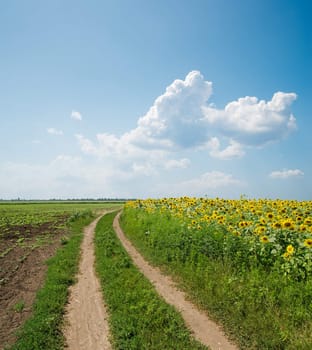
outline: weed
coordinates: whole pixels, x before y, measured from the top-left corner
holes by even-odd
[[[25,306],[25,302],[22,300],[20,300],[20,301],[16,303],[13,307],[13,310],[16,312],[20,313],[24,310]]]

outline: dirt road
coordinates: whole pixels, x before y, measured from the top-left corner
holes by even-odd
[[[78,281],[70,290],[70,298],[66,313],[66,322],[67,326],[64,333],[69,350],[110,350],[111,346],[109,340],[109,329],[107,319],[107,313],[105,309],[99,283],[94,270],[94,262],[95,260],[93,240],[95,227],[101,216],[84,229],[84,238],[81,249],[81,259],[78,277]]]
[[[166,302],[172,305],[178,310],[179,310],[187,325],[192,332],[195,338],[205,345],[210,347],[213,350],[233,350],[238,348],[228,341],[221,329],[202,312],[198,310],[196,306],[187,300],[183,292],[179,291],[175,286],[173,281],[169,277],[164,275],[156,268],[151,266],[137,251],[131,243],[125,236],[119,225],[119,219],[120,213],[115,218],[113,225],[117,235],[121,241],[123,245],[135,264],[140,270],[153,284],[158,293],[166,300]]]
[[[94,271],[94,259],[95,261],[93,239],[95,227],[101,216],[100,216],[87,227],[84,232],[85,234],[82,246],[80,269],[78,276],[78,282],[70,289],[70,299],[66,314],[67,326],[64,333],[69,350],[112,350],[109,340],[109,329],[107,319],[108,315],[105,309],[99,283]],[[121,230],[119,223],[119,213],[115,218],[113,225],[117,235],[123,245],[135,264],[140,270],[153,284],[158,293],[164,298],[166,302],[174,306],[180,312],[186,323],[196,339],[213,350],[237,350],[236,346],[230,343],[220,328],[193,304],[187,300],[183,292],[179,291],[176,287],[174,283],[169,277],[162,274],[159,269],[151,266],[137,251]]]

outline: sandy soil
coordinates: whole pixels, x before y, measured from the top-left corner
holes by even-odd
[[[74,350],[106,350],[111,349],[109,338],[109,329],[107,320],[108,316],[104,305],[102,295],[100,289],[100,285],[94,270],[94,261],[95,261],[93,240],[95,227],[97,223],[103,214],[84,229],[84,239],[82,243],[81,252],[80,270],[78,276],[78,281],[70,290],[70,297],[65,319],[67,325],[64,332],[68,348]]]
[[[186,324],[192,332],[195,338],[205,345],[210,347],[213,350],[233,350],[238,348],[234,344],[230,343],[218,325],[209,319],[206,314],[198,310],[196,306],[186,299],[185,294],[177,289],[173,281],[169,277],[162,274],[159,269],[151,266],[148,262],[144,260],[131,243],[125,236],[119,225],[119,219],[120,213],[115,218],[113,225],[117,235],[121,241],[123,245],[135,264],[140,270],[153,284],[160,295],[164,298],[166,302],[174,306],[181,314],[184,319]]]

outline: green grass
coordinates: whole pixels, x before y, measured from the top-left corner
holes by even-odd
[[[112,337],[112,343],[115,349],[157,350],[172,349],[176,350],[201,349],[207,349],[192,338],[180,315],[173,307],[168,305],[159,297],[151,283],[138,271],[121,245],[112,228],[112,224],[115,214],[108,214],[101,219],[97,226],[95,239],[96,251],[96,268],[110,316],[109,320]]]
[[[24,310],[25,306],[25,302],[22,300],[19,301],[13,306],[13,310],[16,312],[20,313]]]
[[[259,266],[240,266],[222,258],[222,254],[207,254],[207,249],[213,250],[213,242],[207,243],[208,236],[212,237],[216,233],[212,232],[188,232],[177,219],[157,213],[147,215],[139,210],[125,209],[122,218],[122,226],[126,234],[145,257],[154,264],[160,266],[174,277],[193,300],[213,318],[223,324],[227,332],[231,334],[240,345],[240,349],[312,349],[312,281],[310,277],[303,281],[298,281],[285,277],[277,270],[267,270]]]
[[[88,211],[76,218],[70,225],[70,236],[67,242],[57,252],[55,256],[47,261],[48,267],[45,282],[43,287],[37,294],[31,318],[26,322],[19,332],[17,341],[9,350],[39,350],[48,349],[50,350],[63,349],[64,345],[64,341],[62,331],[64,308],[68,298],[68,287],[74,283],[78,267],[80,246],[83,237],[82,233],[83,227],[90,223],[94,217],[91,215],[91,211]],[[21,307],[16,306],[18,310]]]

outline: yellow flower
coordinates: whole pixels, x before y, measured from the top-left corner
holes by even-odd
[[[302,224],[299,226],[299,230],[303,232],[304,231],[306,231],[308,227],[304,224]]]
[[[279,222],[274,222],[272,226],[274,227],[272,228],[279,229],[282,227],[282,224]]]
[[[295,229],[294,228],[293,221],[291,219],[287,219],[283,221],[283,228],[291,230]]]
[[[312,218],[311,217],[307,217],[304,221],[304,224],[308,225],[312,225]]]
[[[291,255],[287,252],[286,251],[283,255],[283,257],[286,261],[287,260],[289,259]]]
[[[263,243],[269,243],[269,238],[266,236],[262,236],[261,238],[260,236],[260,241]]]
[[[310,238],[306,239],[305,238],[304,245],[308,248],[312,248],[312,239]]]
[[[295,249],[292,245],[288,245],[286,249],[287,253],[290,255],[292,255],[294,253]]]

